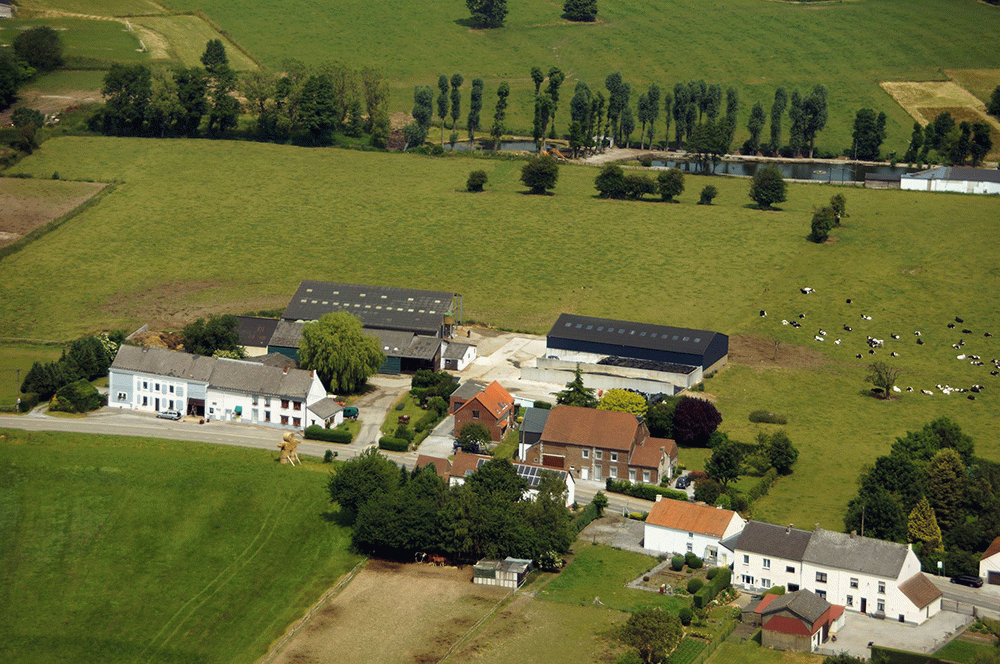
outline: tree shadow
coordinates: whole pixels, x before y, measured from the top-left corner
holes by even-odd
[[[527,196],[550,197],[555,196],[555,192],[550,192],[548,191],[540,193],[536,193],[530,190],[524,190],[517,193]]]
[[[457,25],[471,29],[480,30],[488,30],[491,28],[484,27],[475,21],[470,18],[472,17],[467,17],[465,18],[457,19],[452,22]]]
[[[779,212],[783,211],[783,208],[773,206],[764,208],[761,208],[758,204],[753,203],[743,205],[745,209],[755,210],[765,212]]]
[[[333,509],[320,513],[320,517],[323,521],[341,526],[348,527],[352,525],[349,515],[339,508],[335,510]]]

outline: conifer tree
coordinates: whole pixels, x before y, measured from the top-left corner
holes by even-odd
[[[926,497],[922,497],[910,513],[908,519],[908,542],[924,542],[923,554],[927,554],[940,549],[942,536],[933,510]]]

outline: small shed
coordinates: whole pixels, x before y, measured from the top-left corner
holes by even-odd
[[[326,397],[309,406],[307,418],[307,426],[321,426],[327,428],[332,428],[338,426],[343,422],[344,416],[344,407],[337,402],[334,398]]]
[[[473,569],[474,573],[473,582],[479,584],[505,587],[516,590],[524,581],[525,577],[531,566],[531,560],[508,557],[501,561],[484,559],[476,563]]]

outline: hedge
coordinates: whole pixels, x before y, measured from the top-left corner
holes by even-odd
[[[767,495],[770,489],[778,479],[778,471],[772,467],[765,474],[758,483],[753,486],[747,494],[747,500],[751,503]]]
[[[767,423],[784,425],[787,424],[787,417],[763,410],[754,410],[749,415],[749,421],[757,423]]]
[[[943,664],[945,661],[926,654],[915,653],[878,646],[873,646],[870,648],[873,661],[878,653],[881,657],[880,659],[890,664]]]
[[[589,524],[600,516],[601,509],[592,501],[571,521],[571,526],[578,534]]]
[[[686,588],[688,593],[693,594],[697,593],[704,585],[703,581],[698,578],[692,578],[688,580]]]
[[[40,401],[38,393],[26,393],[21,396],[20,407],[21,412],[28,412],[38,405]]]
[[[651,501],[655,501],[657,495],[661,495],[669,499],[687,501],[688,497],[686,492],[671,489],[647,484],[633,483],[627,480],[615,480],[609,477],[606,481],[606,491],[618,493],[633,497]]]
[[[50,410],[77,413],[92,411],[106,405],[106,400],[91,383],[84,379],[82,379],[63,386],[57,391],[50,404]]]
[[[317,425],[313,425],[305,429],[304,435],[306,439],[310,439],[336,443],[347,444],[352,441],[352,436],[349,431],[336,429],[326,429]]]
[[[407,441],[387,436],[384,436],[379,439],[379,449],[382,449],[390,451],[404,452],[408,450],[409,446],[409,442]]]
[[[693,605],[695,609],[705,608],[715,597],[719,592],[729,586],[731,581],[731,571],[727,568],[720,568],[720,572],[708,583],[693,596]]]

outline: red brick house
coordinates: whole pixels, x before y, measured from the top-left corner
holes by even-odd
[[[663,477],[669,477],[677,459],[677,447],[673,440],[651,438],[645,424],[632,414],[563,405],[559,405],[550,412],[539,441],[527,449],[525,461],[567,470],[575,477],[600,481],[609,478],[658,484]]]
[[[490,433],[492,441],[500,442],[508,428],[513,424],[516,410],[513,397],[498,382],[494,382],[470,395],[460,387],[451,397],[451,411],[454,415],[455,421],[454,433],[456,437],[466,424],[475,423],[483,425]]]
[[[762,628],[762,646],[799,652],[813,652],[829,640],[844,623],[843,616],[845,607],[832,604],[808,590],[801,590],[781,595],[764,595],[754,610],[759,615]]]

